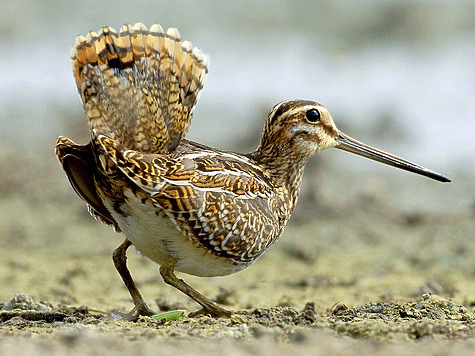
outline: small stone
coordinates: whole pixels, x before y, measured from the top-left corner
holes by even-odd
[[[313,302],[307,302],[303,310],[303,312],[304,318],[312,323],[314,323],[316,320],[315,305]]]
[[[339,302],[335,302],[330,309],[330,312],[334,315],[339,315],[348,310],[350,309],[343,303]]]

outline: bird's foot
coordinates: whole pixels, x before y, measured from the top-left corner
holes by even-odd
[[[138,305],[133,308],[129,313],[124,313],[117,311],[111,312],[111,316],[114,320],[135,321],[141,316],[151,316],[157,314],[152,310],[145,304],[141,305]]]
[[[230,311],[219,306],[216,308],[202,308],[196,311],[189,314],[189,317],[195,317],[207,315],[216,318],[224,317],[227,318],[231,317],[232,313],[232,311]]]

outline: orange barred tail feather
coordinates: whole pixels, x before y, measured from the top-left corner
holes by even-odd
[[[173,151],[184,137],[191,122],[193,110],[203,86],[208,70],[209,62],[208,57],[188,41],[181,41],[180,35],[175,28],[170,28],[165,33],[159,25],[153,25],[149,30],[140,22],[133,26],[125,25],[118,32],[110,27],[104,27],[99,33],[89,32],[86,37],[78,36],[71,53],[74,76],[89,122],[90,131],[96,130],[116,140],[126,148],[148,153],[167,153]]]

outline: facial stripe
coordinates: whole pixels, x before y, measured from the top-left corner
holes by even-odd
[[[273,125],[278,118],[284,116],[282,115],[289,116],[301,111],[309,110],[316,107],[322,107],[320,104],[312,101],[304,100],[305,101],[299,100],[291,100],[282,102],[276,105],[270,115],[269,125]]]

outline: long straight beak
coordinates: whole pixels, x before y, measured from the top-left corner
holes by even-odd
[[[339,133],[337,139],[338,145],[335,147],[343,150],[368,158],[382,163],[408,171],[418,174],[443,182],[451,182],[451,179],[443,175],[403,159],[370,146],[356,140],[340,132]]]

